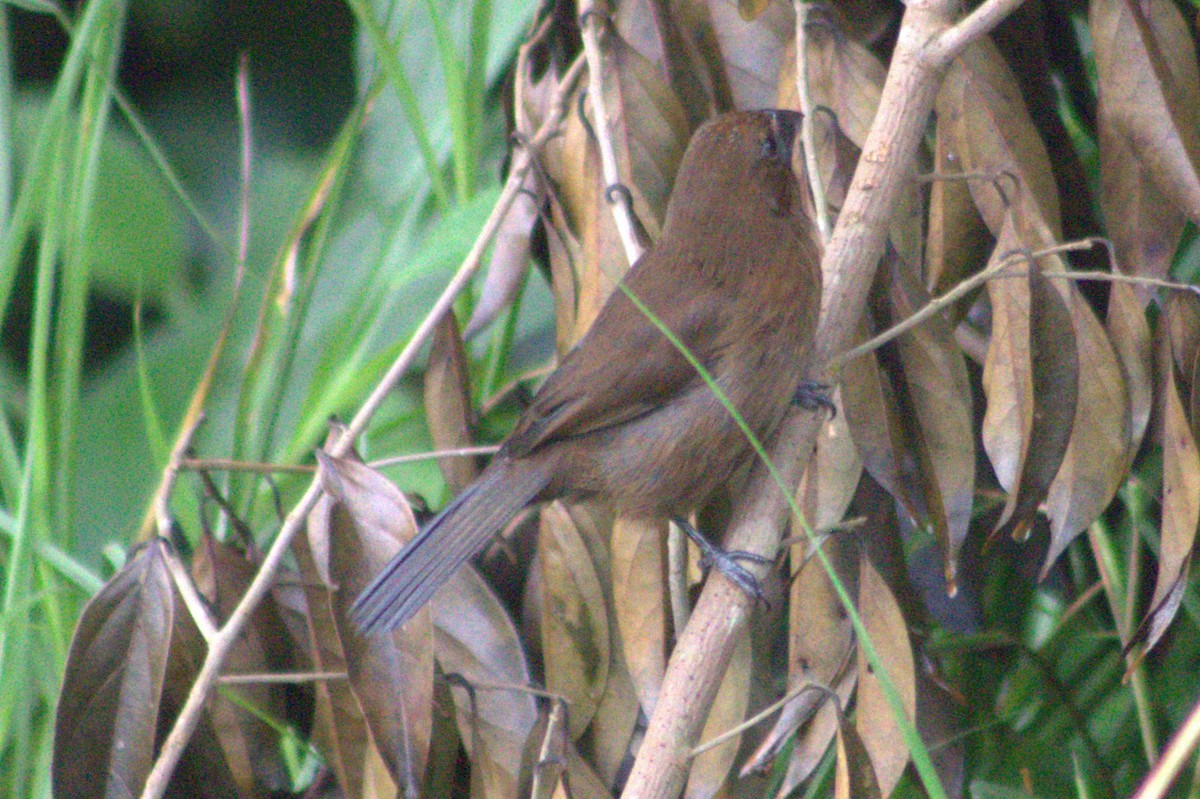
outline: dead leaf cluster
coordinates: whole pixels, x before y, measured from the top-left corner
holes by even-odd
[[[838,796],[888,796],[911,762],[895,713],[813,548],[824,547],[898,693],[903,712],[927,740],[945,733],[953,710],[912,630],[929,623],[902,553],[901,530],[931,534],[941,546],[943,586],[956,591],[965,543],[1005,534],[1039,543],[1044,577],[1074,539],[1106,511],[1149,439],[1162,451],[1158,574],[1140,631],[1120,643],[1149,651],[1166,631],[1181,602],[1200,514],[1200,296],[1163,287],[1187,220],[1200,223],[1200,86],[1193,37],[1177,8],[1166,0],[1092,0],[1087,22],[1096,55],[1100,225],[1092,216],[1091,190],[1069,147],[1047,147],[1044,71],[1031,71],[987,36],[969,44],[944,75],[919,175],[911,175],[888,224],[888,246],[855,337],[863,342],[920,313],[921,322],[876,347],[835,364],[837,414],[826,422],[795,497],[811,529],[795,525],[768,590],[772,601],[734,650],[702,739],[713,739],[786,694],[779,714],[695,755],[685,791],[688,797],[786,795],[809,779],[834,745]],[[347,621],[348,604],[419,526],[405,494],[355,457],[318,456],[324,494],[292,548],[293,561],[242,633],[223,673],[262,677],[251,684],[227,682],[209,702],[171,785],[178,795],[255,796],[287,789],[276,743],[281,725],[313,743],[335,784],[325,796],[611,796],[624,785],[701,571],[684,553],[673,556],[665,528],[635,524],[596,506],[553,504],[521,518],[504,536],[524,583],[497,586],[474,567],[463,569],[403,631],[365,640]],[[788,3],[632,1],[590,11],[600,25],[602,120],[583,82],[570,90],[571,113],[541,150],[496,238],[491,266],[466,334],[484,330],[525,279],[534,228],[542,227],[560,351],[580,337],[628,265],[627,248],[609,207],[615,191],[626,192],[639,240],[656,238],[677,166],[692,128],[723,108],[809,107],[820,190],[833,215],[840,210],[881,96],[897,17],[880,3],[812,7],[803,34],[804,104],[798,95],[795,14]],[[70,654],[58,719],[54,775],[59,795],[134,795],[141,787],[204,654],[204,642],[166,567],[175,555],[165,541],[143,546],[84,611]],[[474,445],[481,402],[471,391],[472,364],[452,314],[437,325],[424,381],[428,426],[439,451]],[[580,30],[561,13],[541,21],[513,77],[518,147],[546,118]],[[191,561],[194,578],[218,623],[228,617],[259,557],[205,538]],[[1111,275],[1143,282],[1078,281],[1060,245],[1078,230],[1108,234]],[[961,795],[961,753],[950,746],[937,758],[948,795]],[[442,458],[446,484],[459,491],[479,470],[473,459]],[[610,187],[601,166],[601,140],[612,148],[621,187]],[[1008,37],[1043,36],[1037,15],[1024,14]],[[973,278],[983,285],[955,303],[940,298]]]

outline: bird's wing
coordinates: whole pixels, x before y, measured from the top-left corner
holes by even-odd
[[[606,303],[591,328],[544,383],[505,444],[507,451],[516,458],[552,441],[573,437],[618,425],[656,409],[701,380],[692,365],[618,287]],[[721,315],[728,305],[718,291],[698,291],[694,281],[665,280],[641,281],[641,275],[654,274],[654,264],[638,264],[649,268],[631,271],[626,285],[673,332],[704,365],[712,362],[721,344]]]

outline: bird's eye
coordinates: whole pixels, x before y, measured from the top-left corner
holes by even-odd
[[[768,135],[763,137],[760,143],[760,157],[766,159],[773,159],[778,158],[778,146],[774,136]]]

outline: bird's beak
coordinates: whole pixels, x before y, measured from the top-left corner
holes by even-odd
[[[778,109],[771,111],[771,133],[776,145],[776,151],[783,163],[790,163],[794,144],[797,135],[800,130],[802,115],[795,111]]]

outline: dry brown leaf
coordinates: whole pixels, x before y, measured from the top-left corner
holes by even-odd
[[[1028,113],[1015,78],[992,42],[985,37],[967,46],[951,68],[942,89],[946,96],[939,100],[939,110],[947,110],[951,104],[958,111],[948,117],[953,124],[947,131],[950,149],[960,155],[964,172],[983,175],[971,179],[968,184],[977,207],[993,235],[999,237],[1010,208],[1018,205],[1044,222],[1056,240],[1062,236],[1059,200],[1047,151]]]
[[[1076,407],[1078,362],[1070,315],[1060,295],[1036,265],[1020,268],[1024,275],[996,277],[987,283],[992,312],[991,340],[984,366],[983,383],[987,401],[982,433],[985,450],[1001,485],[1010,496],[996,530],[1014,521],[1014,536],[1024,536],[1059,467],[1070,438]],[[994,259],[1024,247],[1015,213],[1008,215],[995,250]]]
[[[1181,601],[1200,520],[1200,453],[1194,433],[1187,420],[1176,372],[1176,356],[1173,338],[1167,330],[1159,330],[1159,390],[1162,424],[1163,477],[1159,559],[1155,588],[1148,613],[1132,640],[1143,642],[1145,651],[1152,649],[1173,620]],[[1162,327],[1170,328],[1170,316],[1182,312],[1180,294],[1168,300]]]
[[[428,363],[424,376],[424,397],[426,421],[435,449],[446,450],[467,447],[472,444],[471,432],[474,422],[469,383],[469,363],[453,311],[449,311],[437,324],[433,336]],[[439,468],[453,493],[459,493],[477,477],[480,470],[477,461],[470,457],[447,457],[438,459]]]
[[[925,501],[912,459],[908,456],[909,444],[892,385],[880,368],[877,354],[873,352],[854,359],[843,365],[841,372],[841,387],[847,424],[867,472],[901,504],[912,519],[921,521],[925,516]],[[860,333],[859,340],[867,339],[866,333]]]
[[[1070,311],[1077,349],[1078,375],[1078,395],[1070,441],[1058,472],[1049,488],[1046,500],[1046,512],[1051,521],[1050,544],[1041,572],[1043,578],[1068,544],[1106,509],[1125,478],[1131,426],[1129,394],[1118,358],[1108,335],[1072,281],[1051,279]]]
[[[606,38],[603,88],[611,117],[608,121],[619,173],[632,194],[635,214],[654,241],[658,238],[675,173],[691,134],[686,113],[669,85],[654,65],[616,35]]]
[[[853,725],[844,720],[840,720],[837,726],[836,739],[836,760],[834,784],[834,796],[838,799],[877,799],[883,796],[871,759],[858,732]]]
[[[681,12],[668,0],[629,0],[617,4],[612,21],[621,38],[662,72],[688,116],[689,128],[694,129],[704,121],[717,113],[714,84],[706,63],[689,35],[681,26]]]
[[[669,629],[666,589],[666,525],[619,518],[614,521],[611,539],[614,613],[624,648],[624,659],[644,713],[648,716],[652,713],[665,671]]]
[[[375,748],[395,783],[413,796],[423,782],[432,734],[434,677],[433,634],[429,614],[421,613],[404,627],[385,635],[360,636],[349,620],[350,605],[401,547],[418,532],[415,518],[403,494],[386,478],[358,461],[318,452],[322,485],[334,502],[330,517],[329,571],[336,589],[332,596],[332,607],[340,635],[351,686],[358,700]]]
[[[840,722],[837,706],[831,701],[825,701],[807,725],[798,733],[786,774],[774,799],[785,799],[790,796],[808,779],[823,760]],[[857,682],[857,671],[852,668],[834,688],[842,708],[846,707],[850,696]]]
[[[573,746],[568,745],[567,768],[568,781],[564,782],[564,791],[555,796],[565,796],[571,799],[608,799],[612,796],[601,779],[593,769],[589,763],[580,756]]]
[[[590,723],[606,685],[610,660],[609,624],[604,593],[592,559],[571,516],[560,502],[554,502],[541,510],[538,549],[542,580],[542,648],[548,690],[567,699],[571,709],[569,721],[572,739],[578,739]]]
[[[911,723],[916,717],[916,677],[912,650],[904,617],[891,590],[864,553],[860,558],[860,571],[858,592],[860,617],[874,647],[901,699],[905,713]],[[908,748],[902,737],[894,713],[885,696],[879,681],[860,646],[857,666],[859,677],[856,705],[856,727],[871,760],[881,793],[886,796],[890,794],[901,777],[909,759]]]
[[[1199,421],[1194,412],[1197,391],[1200,387],[1197,383],[1197,368],[1200,363],[1200,298],[1190,292],[1175,292],[1168,299],[1165,317],[1167,333],[1170,337],[1179,384],[1179,393],[1192,422],[1194,432]]]
[[[612,646],[608,677],[587,737],[586,751],[589,762],[601,780],[610,787],[617,785],[628,755],[630,746],[641,711],[641,707],[630,675],[626,666],[622,647]],[[616,642],[620,643],[620,636],[615,627],[615,620],[610,618],[610,632]]]
[[[847,675],[853,677],[855,664],[853,628],[822,564],[817,557],[805,557],[812,549],[806,542],[792,545],[791,558],[794,575],[790,585],[789,610],[788,692],[806,685],[829,687],[845,685]],[[798,727],[830,705],[828,693],[822,690],[806,690],[784,705],[771,731],[743,766],[742,774],[765,768]],[[853,594],[857,576],[852,548],[845,537],[830,536],[821,545],[849,591]],[[817,754],[818,760],[834,730],[828,723],[837,716],[828,716],[819,726],[826,732]],[[847,686],[843,701],[849,696]],[[806,772],[798,780],[806,779]]]
[[[168,543],[156,538],[143,545],[84,607],[71,643],[55,721],[55,736],[51,770],[56,796],[135,796],[140,792],[153,764],[156,750],[165,731],[159,729],[159,718],[172,722],[203,656],[203,644],[173,584],[166,562]],[[237,794],[239,787],[221,758],[221,749],[206,718],[171,782],[170,790],[206,797]],[[196,782],[196,775],[207,771],[207,782]]]
[[[863,464],[850,433],[842,403],[842,391],[840,385],[834,389],[833,400],[836,412],[823,423],[818,434],[815,451],[808,463],[799,483],[795,496],[807,522],[814,531],[828,530],[842,520],[853,498],[862,473]],[[796,529],[795,535],[804,535],[803,530]]]
[[[1177,246],[1186,224],[1186,217],[1151,180],[1144,165],[1140,162],[1129,140],[1105,112],[1105,104],[1102,96],[1099,107],[1098,138],[1101,184],[1100,201],[1105,215],[1107,232],[1114,245],[1116,258],[1121,270],[1135,275],[1160,279],[1167,279]],[[1149,301],[1152,289],[1138,286],[1138,292],[1143,304]]]
[[[1122,472],[1127,472],[1139,448],[1148,425],[1153,404],[1153,360],[1151,334],[1142,305],[1138,300],[1132,287],[1127,284],[1111,283],[1106,326],[1108,334],[1120,363],[1130,402],[1129,429],[1126,436],[1128,447]]]
[[[491,324],[505,308],[511,304],[529,271],[531,239],[534,227],[540,218],[541,196],[540,184],[536,172],[530,171],[523,180],[521,192],[517,195],[497,230],[483,284],[471,317],[463,332],[463,338],[469,340]]]
[[[886,69],[877,57],[861,44],[846,36],[842,28],[842,19],[835,9],[813,6],[806,29],[809,93],[814,107],[827,109],[832,112],[842,133],[861,150],[877,109]],[[782,108],[799,109],[796,81],[794,36],[786,49],[778,81],[777,105]]]
[[[528,665],[518,634],[505,610],[490,588],[472,567],[462,569],[435,595],[429,606],[433,617],[435,654],[442,671],[476,687],[473,692],[456,680],[452,688],[459,734],[471,762],[473,794],[478,797],[517,797],[521,782],[521,769],[526,747],[537,722],[537,708],[533,697],[523,689],[530,684]]]
[[[768,108],[774,106],[777,94],[777,86],[785,51],[794,40],[795,18],[791,4],[783,2],[769,3],[760,14],[749,22],[729,0],[708,0],[707,6],[721,61],[714,71],[720,69],[726,79],[732,98],[734,108],[745,109]]]
[[[936,103],[936,133],[934,151],[934,172],[942,177],[934,180],[931,186],[925,252],[925,285],[932,295],[941,295],[978,270],[985,261],[992,239],[975,206],[967,179],[953,178],[954,174],[961,174],[963,160],[954,131],[961,128],[961,105],[949,84],[944,84]],[[951,308],[952,322],[961,321],[971,303],[965,301]]]
[[[943,548],[947,585],[954,586],[958,556],[969,529],[974,500],[975,478],[974,415],[972,394],[964,357],[954,338],[952,327],[944,317],[936,315],[897,339],[896,346],[902,365],[902,374],[911,415],[906,415],[911,429],[914,425],[920,433],[911,436],[920,452],[928,516]],[[914,271],[903,262],[894,259],[888,296],[892,307],[893,321],[898,322],[914,314],[929,302]]]
[[[348,672],[348,667],[333,607],[333,584],[329,568],[331,529],[334,500],[324,495],[308,516],[305,534],[294,537],[292,547],[299,570],[307,607],[308,647],[314,671],[333,674]],[[315,684],[315,709],[312,739],[325,762],[333,772],[341,789],[349,796],[361,793],[364,770],[371,745],[367,725],[358,701],[348,680],[322,680]]]
[[[252,714],[220,692],[208,703],[213,727],[234,777],[243,792],[252,795],[260,785],[282,790],[291,783],[278,744],[278,733],[261,718],[286,719],[289,714],[281,686],[271,684],[251,684],[226,688],[246,704],[259,710],[262,715]],[[220,623],[224,623],[237,605],[258,570],[257,559],[205,534],[196,550],[191,564],[197,588],[215,610]],[[226,660],[224,669],[227,674],[257,674],[292,671],[294,667],[281,620],[272,601],[268,600],[258,605]]]
[[[1092,0],[1089,6],[1089,21],[1096,58],[1097,79],[1102,100],[1101,114],[1113,123],[1113,132],[1129,144],[1127,154],[1139,159],[1148,177],[1176,208],[1200,222],[1200,175],[1196,174],[1200,158],[1200,71],[1189,26],[1178,9],[1167,0],[1141,0],[1136,4],[1123,0]]]

